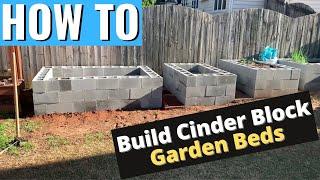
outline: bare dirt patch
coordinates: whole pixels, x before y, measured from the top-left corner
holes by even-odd
[[[44,165],[72,160],[87,158],[100,155],[113,154],[114,150],[111,134],[112,129],[139,124],[156,121],[179,116],[200,112],[253,101],[252,99],[246,97],[244,94],[238,93],[237,98],[233,103],[222,106],[213,106],[177,107],[158,110],[119,111],[103,111],[82,113],[64,114],[58,114],[38,116],[31,117],[22,122],[23,131],[22,136],[29,141],[33,149],[12,154],[8,153],[0,156],[0,170],[6,170],[34,166]],[[316,110],[320,108],[320,96],[314,94],[313,99],[313,106]],[[14,121],[10,122],[14,125]]]

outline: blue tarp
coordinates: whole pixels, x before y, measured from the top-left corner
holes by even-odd
[[[277,59],[278,54],[278,50],[274,48],[272,48],[268,46],[261,52],[260,56],[260,60],[266,62],[271,62],[276,59]]]

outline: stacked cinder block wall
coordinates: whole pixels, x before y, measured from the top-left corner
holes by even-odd
[[[238,78],[237,83],[237,88],[251,97],[256,98],[266,98],[273,97],[295,93],[298,91],[299,80],[300,76],[300,70],[295,68],[284,65],[274,65],[277,67],[267,67],[267,65],[260,67],[258,67],[240,62],[237,60],[219,60],[218,67],[222,69],[236,74]]]
[[[147,66],[129,67],[123,66],[101,67],[43,67],[36,76],[33,81],[33,95],[35,114],[42,114],[91,111],[110,109],[121,109],[126,108],[130,109],[141,108],[158,108],[162,106],[162,91],[163,81],[162,77],[157,74]]]
[[[279,60],[278,63],[293,67],[300,69],[301,71],[299,86],[299,90],[304,91],[320,91],[320,63],[314,63],[300,64],[293,62],[289,59],[282,59],[284,60]]]
[[[171,93],[175,95],[180,102],[187,106],[200,105],[220,105],[229,103],[235,99],[236,87],[236,75],[230,73],[214,67],[205,64],[193,63],[165,63],[163,70],[164,85]]]

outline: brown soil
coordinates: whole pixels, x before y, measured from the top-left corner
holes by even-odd
[[[274,65],[270,65],[262,63],[258,63],[253,61],[240,61],[241,63],[251,67],[260,68],[279,68],[278,66]]]
[[[60,135],[66,137],[81,135],[94,131],[102,131],[106,132],[116,128],[118,128],[151,122],[184,115],[215,109],[228,106],[227,104],[223,106],[198,106],[183,108],[185,107],[177,107],[165,109],[157,110],[149,110],[127,111],[102,111],[81,113],[65,114],[59,114],[36,116],[31,118],[37,121],[44,122],[43,131],[40,131],[33,134],[36,137],[40,137],[45,135],[50,134]],[[251,100],[244,98],[240,98],[242,99],[238,99],[230,105],[241,104]]]
[[[32,143],[34,147],[33,151],[22,153],[22,151],[18,157],[7,154],[0,156],[0,169],[8,169],[25,167],[48,164],[63,161],[95,156],[105,154],[113,154],[114,150],[111,135],[111,130],[117,128],[161,120],[174,117],[215,109],[250,102],[254,100],[246,97],[247,96],[238,92],[236,100],[228,105],[220,106],[204,106],[184,107],[179,105],[175,105],[176,100],[171,96],[165,96],[165,105],[164,109],[152,110],[122,111],[102,111],[81,113],[57,114],[37,116],[33,116],[26,119],[27,121],[21,121],[22,128],[27,122],[32,122],[41,124],[41,127],[33,132],[22,131],[22,137]],[[57,136],[66,138],[69,143],[58,148],[53,148],[48,145],[47,138],[50,136]],[[105,133],[104,141],[94,143],[93,145],[85,143],[85,135],[100,132]],[[313,94],[313,105],[314,109],[320,109],[320,94]]]

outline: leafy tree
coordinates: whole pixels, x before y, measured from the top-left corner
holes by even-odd
[[[143,0],[142,5],[144,8],[147,7],[153,6],[155,4],[156,0]]]

